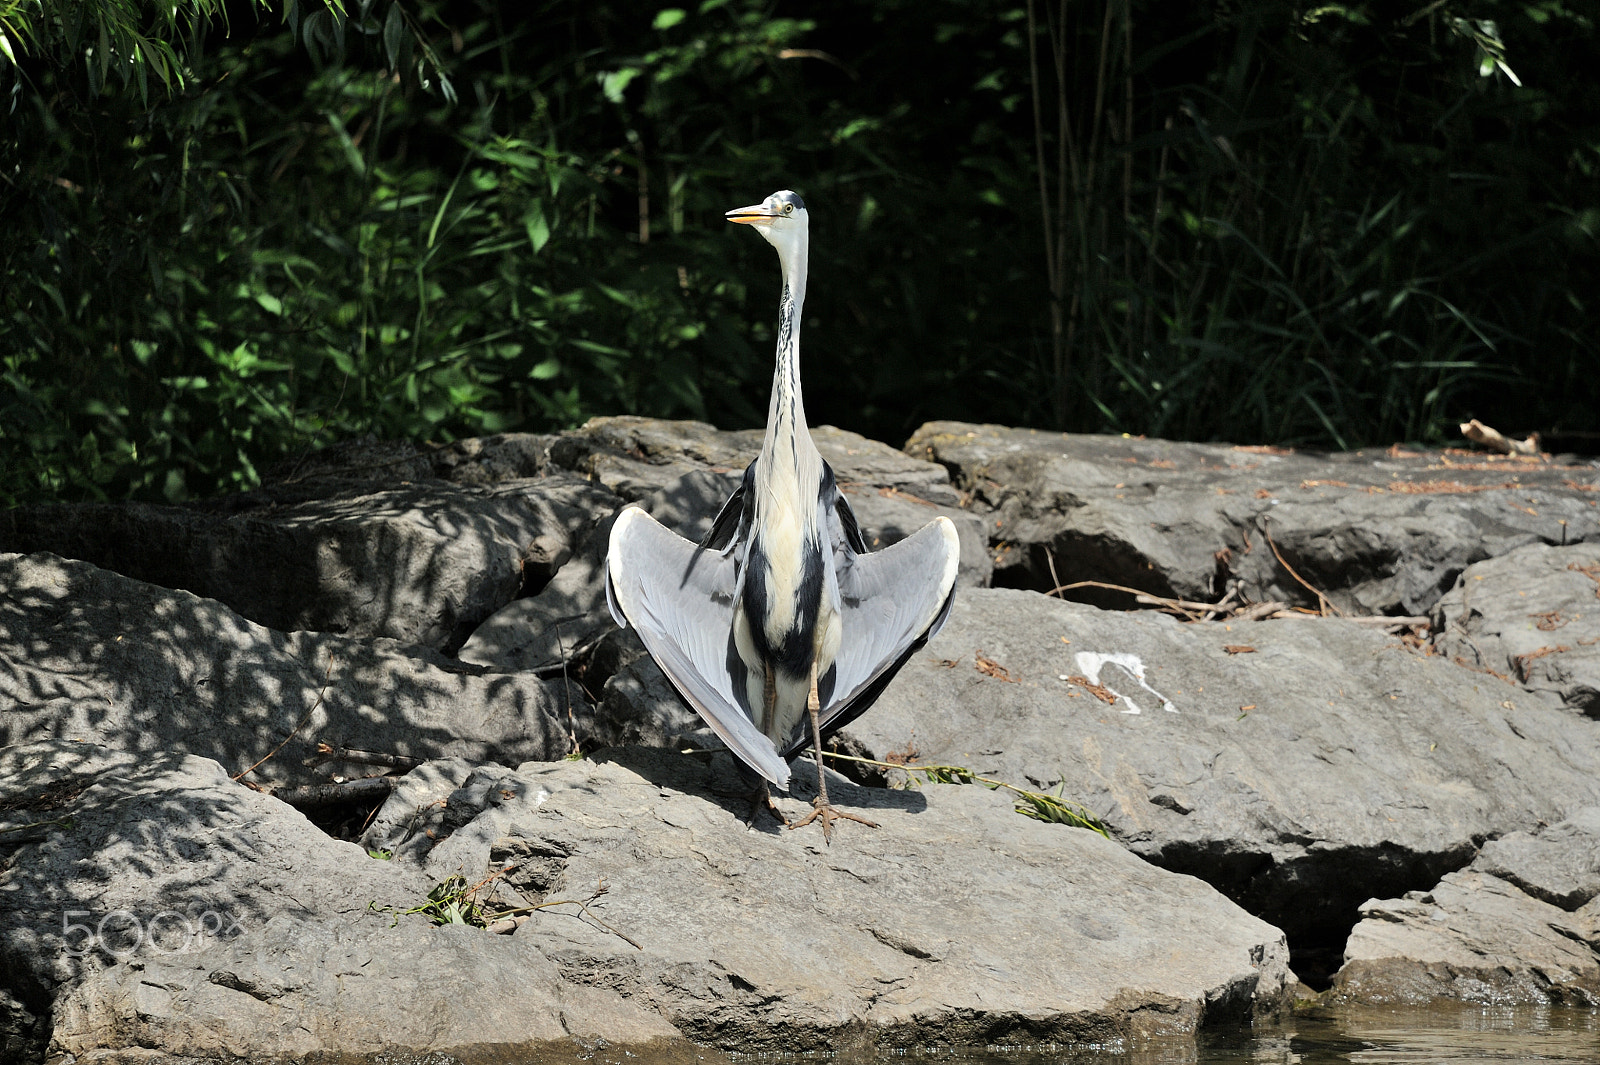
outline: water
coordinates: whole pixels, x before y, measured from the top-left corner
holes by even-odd
[[[1280,1029],[1204,1036],[1190,1057],[1169,1059],[1204,1065],[1345,1065],[1462,1065],[1485,1062],[1524,1065],[1597,1065],[1600,1061],[1600,1013],[1590,1010],[1542,1007],[1478,1007],[1463,1005],[1398,1008],[1354,1007],[1296,1017]]]
[[[1177,1038],[1135,1046],[1049,1050],[912,1052],[870,1055],[725,1055],[709,1050],[681,1049],[661,1055],[629,1053],[611,1046],[582,1056],[591,1065],[775,1065],[829,1060],[846,1065],[1254,1065],[1600,1065],[1600,1011],[1548,1007],[1482,1007],[1450,1004],[1401,1008],[1352,1007],[1300,1015],[1280,1025],[1243,1030],[1204,1033],[1199,1039]],[[503,1065],[535,1065],[508,1061]]]

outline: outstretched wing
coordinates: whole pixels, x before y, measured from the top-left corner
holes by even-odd
[[[905,662],[931,638],[946,621],[952,604],[959,559],[959,542],[954,523],[941,516],[908,538],[877,552],[859,552],[862,541],[854,515],[844,497],[835,490],[836,500],[827,513],[835,550],[834,559],[841,604],[841,641],[833,666],[818,682],[822,730],[827,734],[851,722],[873,704]],[[798,736],[784,752],[787,756],[804,747],[807,737]]]
[[[673,533],[636,505],[622,509],[612,528],[607,559],[607,601],[619,626],[633,627],[660,668],[685,699],[738,757],[777,787],[788,788],[789,768],[770,740],[756,728],[745,705],[745,667],[732,645],[734,606],[738,593],[738,568],[732,551],[721,552],[697,545]],[[723,524],[721,516],[707,543],[717,540],[717,527]]]

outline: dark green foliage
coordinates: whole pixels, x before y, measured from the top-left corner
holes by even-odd
[[[787,185],[813,207],[813,257],[804,346],[810,417],[894,441],[928,417],[1191,437],[1335,446],[1449,439],[1456,420],[1476,415],[1504,429],[1600,429],[1596,233],[1600,228],[1600,58],[1593,13],[1549,0],[1444,4],[1424,16],[1372,6],[1301,9],[1254,0],[1205,6],[1107,2],[1034,9],[1040,124],[1036,141],[1027,7],[981,9],[949,0],[806,5],[803,20],[752,0],[719,0],[646,14],[609,2],[291,4],[259,24],[250,5],[183,4],[211,21],[140,24],[137,4],[79,1],[48,22],[30,1],[0,0],[0,29],[22,66],[0,59],[0,224],[0,503],[39,498],[182,498],[249,486],[283,456],[359,434],[439,440],[506,429],[550,429],[622,411],[757,426],[765,410],[779,275],[768,247],[721,215]],[[112,47],[105,70],[81,62],[84,30],[109,11],[153,46]]]

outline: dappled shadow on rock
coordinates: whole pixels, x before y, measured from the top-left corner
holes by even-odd
[[[352,845],[332,843],[299,814],[275,800],[232,783],[214,761],[157,751],[139,755],[87,742],[49,740],[0,749],[0,817],[11,825],[32,824],[34,832],[0,832],[7,863],[0,898],[0,946],[9,990],[33,1010],[47,1012],[58,985],[76,986],[93,974],[134,959],[159,958],[181,961],[260,930],[275,917],[302,917],[313,910],[350,919],[364,913],[369,902],[404,905],[418,886],[403,871],[372,863]],[[263,881],[262,870],[270,866],[279,874]]]
[[[195,506],[83,504],[24,508],[0,513],[0,551],[48,552],[93,563],[130,577],[218,600],[252,621],[280,631],[310,630],[360,637],[386,637],[453,653],[483,619],[518,596],[529,583],[547,581],[596,521],[616,508],[617,498],[574,477],[555,477],[466,487],[443,482],[376,487],[281,503],[269,492],[227,499],[227,514]]]
[[[524,1054],[601,1036],[631,1042],[679,1038],[669,1025],[604,990],[571,987],[547,958],[474,927],[435,928],[412,910],[425,900],[431,884],[419,869],[402,862],[376,860],[352,844],[331,842],[289,806],[231,782],[214,761],[172,754],[137,757],[93,745],[51,741],[0,750],[0,807],[50,820],[43,839],[11,848],[0,889],[0,987],[48,1023],[48,1046],[30,1053],[68,1060],[123,1054],[143,1061],[153,1051],[178,1060],[231,1060],[242,1047],[263,1060],[368,1060],[376,1047],[395,1054],[466,1052],[499,1046]],[[504,984],[491,996],[464,996],[461,990],[488,973]],[[62,785],[83,788],[62,805],[38,811],[38,795],[61,794]]]
[[[423,649],[309,633],[285,634],[251,623],[217,602],[142,583],[81,563],[42,556],[0,556],[0,584],[7,588],[0,615],[0,744],[49,738],[88,740],[140,755],[177,751],[210,757],[237,774],[260,762],[253,780],[309,782],[320,778],[303,764],[318,743],[420,758],[456,755],[510,762],[562,756],[570,747],[567,700],[583,698],[532,676],[484,675]],[[331,763],[317,771],[324,779],[340,767]]]

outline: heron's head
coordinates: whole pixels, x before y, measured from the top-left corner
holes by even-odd
[[[754,226],[764,238],[782,253],[804,243],[808,229],[807,211],[801,197],[789,190],[781,190],[770,195],[762,203],[729,211],[725,216],[731,221]]]

